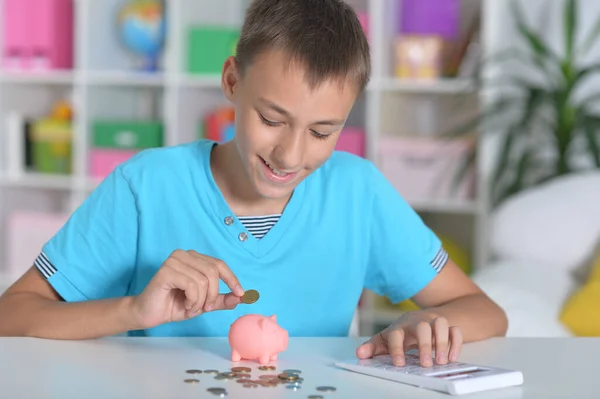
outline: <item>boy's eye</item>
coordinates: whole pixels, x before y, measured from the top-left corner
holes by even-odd
[[[313,130],[311,130],[311,134],[318,139],[323,140],[327,139],[330,135],[328,134],[323,134]]]
[[[274,122],[267,119],[260,113],[258,113],[259,116],[262,122],[266,125],[271,127],[275,127],[280,125],[280,123],[278,122]]]

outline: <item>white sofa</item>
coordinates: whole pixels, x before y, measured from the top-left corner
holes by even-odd
[[[509,320],[508,336],[528,336],[547,337],[572,335],[559,320],[559,315],[565,300],[583,281],[592,257],[597,252],[600,241],[600,172],[587,172],[569,175],[552,180],[542,186],[530,189],[510,198],[493,212],[490,244],[495,260],[472,275],[473,280],[483,288],[490,297],[506,310]]]

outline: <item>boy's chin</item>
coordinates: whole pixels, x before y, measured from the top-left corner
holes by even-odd
[[[281,200],[288,199],[297,185],[297,181],[292,184],[282,185],[276,185],[260,180],[255,183],[255,188],[260,197],[270,200]]]

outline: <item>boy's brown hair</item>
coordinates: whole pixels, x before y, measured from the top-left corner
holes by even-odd
[[[289,56],[289,60],[299,62],[304,67],[308,84],[314,88],[327,79],[343,79],[350,78],[357,86],[359,93],[363,91],[369,81],[371,72],[371,63],[369,45],[361,25],[353,9],[342,0],[254,0],[247,10],[236,52],[236,59],[242,74],[257,55],[270,49],[281,50]]]

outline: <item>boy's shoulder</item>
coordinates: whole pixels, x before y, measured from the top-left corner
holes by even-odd
[[[125,162],[118,166],[126,178],[134,180],[140,178],[149,177],[156,181],[157,180],[174,178],[184,173],[193,172],[202,172],[205,163],[203,157],[204,150],[209,150],[210,141],[206,140],[198,140],[191,142],[173,146],[169,146],[146,149],[139,152]]]
[[[322,177],[328,180],[334,179],[341,182],[367,183],[369,179],[372,179],[378,172],[373,162],[367,159],[351,153],[340,151],[334,151],[329,159],[321,166],[319,173]]]

